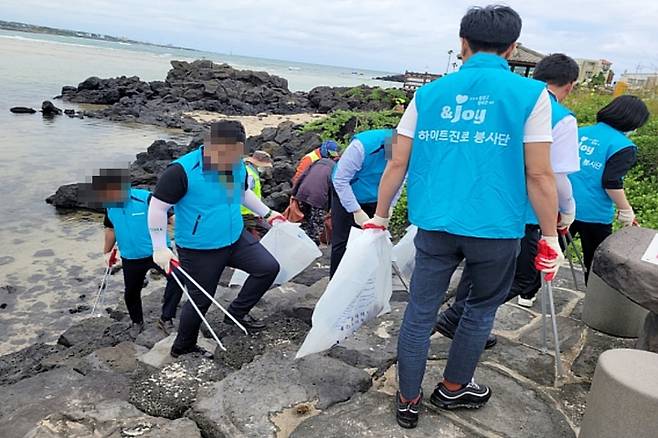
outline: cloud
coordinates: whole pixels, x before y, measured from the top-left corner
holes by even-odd
[[[72,0],[62,3],[40,0],[4,0],[0,6],[0,15],[6,19],[117,35],[155,42],[187,46],[204,50],[245,55],[397,71],[406,69],[444,71],[447,60],[447,50],[459,48],[458,31],[460,18],[473,2],[460,0],[453,1],[419,0],[412,2],[397,0],[270,1],[262,0],[221,1],[207,0],[174,1]],[[604,58],[611,60],[616,71],[635,70],[637,63],[658,68],[658,41],[655,37],[655,22],[658,17],[658,2],[629,1],[555,0],[550,2],[510,0],[508,4],[517,9],[525,21],[520,40],[527,46],[545,53],[564,52],[575,57]]]

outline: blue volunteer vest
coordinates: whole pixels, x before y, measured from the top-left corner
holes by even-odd
[[[116,239],[122,257],[126,259],[138,259],[152,256],[152,246],[148,226],[148,203],[150,192],[146,190],[131,188],[129,194],[127,201],[120,207],[107,207],[107,215],[113,226]]]
[[[570,110],[560,103],[557,99],[553,94],[549,92],[549,95],[551,99],[552,115],[552,129],[555,129],[556,125],[561,121],[567,117],[574,115]],[[538,220],[530,202],[528,204],[527,218],[526,223],[531,224],[538,225]]]
[[[361,204],[377,202],[379,184],[382,175],[386,166],[386,157],[385,144],[387,140],[390,140],[394,132],[392,129],[377,129],[362,132],[354,136],[353,140],[358,140],[364,146],[364,160],[361,168],[355,175],[350,184],[357,201]]]
[[[511,72],[505,59],[493,54],[478,53],[469,58],[458,72],[448,75],[420,88],[416,93],[415,100],[418,116],[408,173],[408,209],[410,222],[422,229],[446,232],[457,235],[484,238],[519,238],[523,236],[528,202],[526,187],[524,152],[524,126],[545,86],[542,82],[526,78]]]
[[[175,234],[176,244],[181,247],[191,249],[218,249],[231,245],[237,241],[243,230],[243,222],[241,214],[241,205],[245,190],[245,183],[246,171],[244,164],[241,160],[233,166],[233,177],[232,188],[227,182],[222,175],[215,171],[203,171],[202,146],[173,162],[178,163],[183,167],[187,176],[188,186],[186,194],[175,206],[176,217]]]
[[[580,221],[606,224],[610,224],[614,217],[614,204],[606,192],[602,184],[602,178],[607,160],[614,154],[627,147],[635,147],[631,140],[621,132],[604,123],[597,124],[579,129],[579,140],[580,172],[569,175],[573,188],[574,196],[576,203],[576,219]]]

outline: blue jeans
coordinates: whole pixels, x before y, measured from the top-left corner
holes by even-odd
[[[516,257],[519,249],[519,239],[485,239],[453,235],[448,233],[419,229],[414,241],[416,249],[415,267],[410,284],[410,300],[405,312],[398,341],[398,370],[400,393],[407,399],[413,399],[419,394],[426,366],[431,334],[436,321],[436,316],[452,275],[462,260],[466,261],[465,271],[469,272],[472,286],[465,301],[465,309],[457,327],[444,373],[444,378],[453,383],[466,384],[471,380],[487,339],[491,331],[498,307],[504,303],[513,281]]]

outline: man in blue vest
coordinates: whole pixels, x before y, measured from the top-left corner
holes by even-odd
[[[175,239],[181,266],[209,293],[214,295],[221,275],[227,265],[251,274],[238,295],[227,310],[248,330],[264,329],[264,324],[248,314],[272,284],[279,271],[279,265],[269,252],[249,233],[244,230],[241,209],[242,205],[271,222],[284,219],[282,215],[269,209],[247,186],[247,174],[242,157],[244,153],[245,132],[242,124],[236,121],[220,121],[212,124],[202,146],[173,162],[159,178],[149,210],[149,226],[153,244],[153,260],[168,273],[172,269],[170,262],[175,257],[165,244],[166,211],[174,204],[176,213]],[[196,345],[201,319],[188,301],[182,308],[178,333],[171,350],[172,357],[195,352],[208,356],[213,356]],[[187,282],[188,293],[204,315],[212,302],[191,283]],[[223,322],[234,324],[227,316]]]
[[[379,129],[366,131],[356,134],[342,155],[334,169],[331,205],[332,232],[331,243],[330,277],[334,274],[345,252],[350,231],[352,227],[359,227],[374,215],[377,201],[379,182],[386,165],[387,153],[390,149],[391,140],[394,133],[393,129]]]
[[[557,229],[566,229],[574,221],[576,209],[572,186],[567,175],[580,171],[578,148],[578,128],[575,116],[561,103],[571,92],[579,74],[579,68],[574,59],[560,53],[547,56],[538,63],[534,71],[534,78],[546,83],[552,105],[552,129],[551,162],[556,182],[560,219]],[[529,207],[525,228],[525,235],[521,241],[521,250],[517,259],[514,280],[506,301],[518,298],[518,304],[525,307],[532,307],[537,293],[541,286],[541,277],[535,266],[535,258],[537,254],[537,248],[541,233],[537,218],[533,210]],[[455,302],[447,309],[439,315],[436,326],[437,331],[449,338],[453,338],[456,328],[463,313],[471,286],[468,272],[464,271],[456,293]],[[498,341],[493,333],[487,340],[486,348],[492,348]]]
[[[151,269],[162,270],[152,262],[153,251],[147,223],[147,213],[151,195],[149,191],[130,187],[129,169],[101,169],[99,175],[92,178],[92,190],[106,210],[104,220],[104,258],[107,266],[116,242],[120,252],[125,289],[124,298],[131,321],[130,335],[134,340],[144,328],[141,292],[147,272]],[[174,329],[173,321],[182,293],[173,281],[167,281],[161,317],[157,326],[167,334]]]
[[[368,224],[387,227],[390,203],[408,171],[408,210],[410,222],[419,227],[415,240],[416,258],[410,288],[410,298],[401,327],[398,344],[398,373],[400,390],[396,398],[396,419],[402,427],[411,428],[417,425],[423,379],[432,330],[452,274],[464,259],[472,282],[465,309],[456,330],[443,377],[431,396],[431,402],[442,409],[479,408],[490,399],[491,388],[473,382],[474,372],[492,327],[497,308],[505,301],[514,277],[515,262],[524,228],[529,199],[538,217],[543,239],[553,250],[539,260],[542,270],[553,275],[558,269],[561,253],[556,230],[557,194],[550,160],[551,128],[551,103],[545,84],[512,73],[506,60],[512,53],[521,29],[521,19],[515,11],[505,6],[472,7],[461,20],[460,33],[464,63],[461,69],[420,88],[401,119],[392,148],[392,156],[381,179],[376,215]]]

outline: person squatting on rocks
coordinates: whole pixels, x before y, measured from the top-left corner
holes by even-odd
[[[578,77],[579,68],[575,60],[563,54],[553,54],[542,59],[534,69],[534,78],[546,83],[552,106],[552,135],[553,139],[550,152],[552,168],[555,176],[558,197],[559,217],[558,230],[564,230],[574,221],[576,209],[572,188],[568,175],[578,171],[580,167],[578,152],[578,129],[576,119],[570,111],[560,103],[566,98],[573,88]],[[533,210],[529,207],[525,225],[525,235],[521,241],[521,249],[517,258],[514,279],[506,301],[519,297],[519,304],[528,307],[533,305],[535,296],[541,287],[541,276],[535,265],[535,259],[540,238],[540,229],[537,218]],[[463,314],[470,289],[472,285],[468,271],[464,269],[456,294],[454,303],[439,315],[436,326],[438,332],[449,338],[453,338],[457,326]],[[496,343],[496,337],[491,333],[484,348],[492,348]]]
[[[242,204],[271,223],[286,218],[270,209],[247,187],[247,172],[242,157],[244,151],[245,133],[243,125],[236,121],[221,121],[213,123],[199,148],[179,158],[166,168],[158,180],[148,212],[148,222],[153,244],[155,262],[168,273],[174,268],[170,262],[176,258],[166,244],[166,211],[175,205],[176,218],[175,239],[181,266],[210,294],[214,295],[221,275],[227,265],[250,274],[239,294],[227,310],[248,330],[264,329],[264,324],[248,314],[271,286],[279,271],[279,265],[273,257],[244,227],[240,210]],[[189,301],[182,308],[178,333],[171,349],[172,357],[197,351],[206,356],[212,355],[196,345],[201,319]],[[186,281],[188,292],[202,313],[206,313],[212,302],[190,282]],[[224,317],[225,324],[234,324],[229,318]]]
[[[627,136],[645,124],[649,118],[650,114],[644,102],[635,96],[625,95],[616,98],[597,113],[597,124],[579,129],[580,172],[570,175],[577,207],[575,220],[570,228],[571,236],[580,235],[586,272],[585,277],[587,283],[595,250],[611,234],[615,205],[617,209],[617,220],[623,226],[637,225],[634,212],[626,197],[624,189],[624,177],[637,160],[637,147]]]
[[[525,225],[529,200],[537,214],[544,244],[553,250],[537,260],[543,272],[555,273],[564,257],[559,246],[556,222],[558,207],[556,188],[550,160],[551,130],[551,99],[544,83],[512,73],[506,60],[512,53],[521,30],[521,17],[507,6],[472,7],[462,19],[460,28],[461,52],[464,62],[461,69],[420,88],[401,119],[392,148],[392,156],[381,179],[376,215],[364,224],[387,228],[390,204],[408,172],[408,211],[410,222],[419,227],[415,240],[416,262],[410,286],[410,297],[401,326],[398,344],[398,367],[399,391],[396,397],[396,418],[401,427],[416,427],[422,394],[421,385],[425,371],[431,334],[452,274],[463,259],[472,284],[462,317],[456,329],[443,376],[431,396],[431,402],[440,408],[481,407],[490,399],[491,388],[473,382],[474,372],[491,330],[497,309],[507,298],[514,276],[514,267]]]
[[[330,277],[335,273],[345,252],[350,231],[352,227],[360,227],[375,214],[379,185],[389,155],[392,138],[394,134],[394,129],[378,129],[365,131],[355,135],[350,143],[343,153],[334,170],[332,182],[331,212],[332,230],[330,266]],[[400,188],[391,205],[395,204],[401,192]]]
[[[266,168],[272,168],[272,158],[266,151],[255,151],[252,155],[244,159],[247,172],[247,188],[252,191],[260,199],[262,199],[260,172]],[[246,230],[259,239],[270,229],[269,224],[245,206],[241,206],[241,212]]]
[[[124,297],[131,321],[130,334],[134,340],[144,328],[141,292],[147,272],[152,268],[164,273],[152,260],[153,250],[147,222],[148,206],[152,199],[150,191],[130,187],[129,169],[100,169],[99,175],[92,177],[92,190],[95,196],[106,209],[104,219],[104,262],[108,266],[113,248],[117,244],[121,257],[125,288]],[[182,293],[173,281],[168,280],[165,289],[162,313],[157,326],[167,335],[174,329],[173,321]],[[165,247],[171,246],[165,231]]]
[[[330,208],[331,190],[331,176],[336,164],[334,160],[329,158],[321,158],[304,171],[293,187],[291,196],[299,201],[300,208],[304,215],[304,219],[301,224],[301,227],[310,238],[318,245],[321,243],[321,236],[325,227],[325,217]]]
[[[296,171],[292,179],[292,185],[294,186],[305,170],[309,168],[314,163],[322,158],[329,158],[333,160],[337,160],[339,156],[339,146],[334,140],[325,140],[318,149],[317,148],[303,156],[297,166]]]

